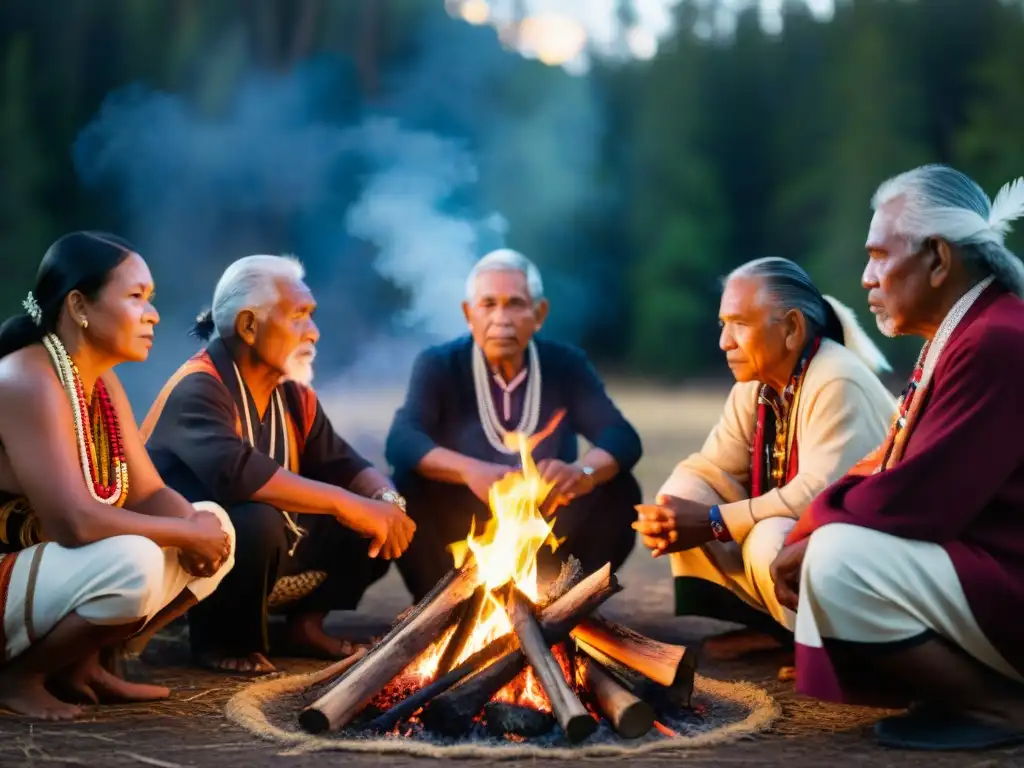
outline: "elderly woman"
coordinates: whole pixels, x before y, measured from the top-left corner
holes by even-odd
[[[47,719],[68,719],[82,713],[75,701],[155,699],[168,696],[167,688],[129,683],[102,669],[99,653],[136,633],[149,634],[210,594],[233,565],[233,529],[225,513],[213,503],[192,504],[165,486],[146,453],[125,394],[112,369],[119,363],[147,359],[158,317],[150,301],[154,283],[145,262],[127,242],[106,233],[78,232],[61,237],[44,255],[34,289],[25,302],[26,314],[9,319],[0,330],[0,550],[0,705],[21,714]]]
[[[847,307],[819,292],[805,271],[791,260],[773,257],[755,260],[735,269],[725,282],[720,309],[720,345],[736,380],[721,416],[700,450],[681,461],[659,491],[657,505],[641,506],[638,528],[655,555],[669,554],[676,581],[677,613],[709,616],[746,625],[750,631],[708,642],[708,651],[769,640],[760,631],[789,641],[794,624],[794,613],[777,601],[770,568],[786,537],[812,499],[882,441],[895,412],[895,400],[876,375],[889,366]]]
[[[641,456],[640,438],[607,395],[603,384],[583,352],[573,347],[535,337],[549,313],[540,274],[530,261],[514,251],[498,250],[482,258],[469,274],[463,307],[470,334],[423,352],[415,363],[406,401],[396,414],[385,448],[399,491],[407,498],[410,515],[417,521],[417,536],[398,564],[409,590],[420,600],[453,564],[447,545],[467,538],[475,517],[478,532],[491,515],[487,500],[491,486],[519,464],[519,452],[506,446],[503,439],[510,431],[531,435],[543,428],[561,408],[567,412],[553,433],[538,445],[533,455],[541,472],[554,486],[550,496],[556,503],[554,535],[565,540],[553,555],[546,547],[539,554],[541,577],[550,576],[561,560],[573,554],[589,572],[609,562],[615,570],[626,560],[636,539],[631,527],[641,492],[630,472]],[[584,455],[578,456],[577,439],[581,434],[591,446]]]
[[[1024,387],[1024,266],[1003,244],[1010,221],[1024,214],[1024,178],[1003,188],[992,203],[976,182],[950,167],[930,165],[911,170],[884,183],[874,197],[863,284],[880,329],[888,335],[918,335],[926,341],[903,397],[898,417],[882,447],[813,501],[772,567],[780,601],[797,609],[797,690],[822,699],[894,707],[912,705],[908,713],[880,720],[875,733],[884,745],[921,749],[973,749],[1024,741],[1024,576]]]

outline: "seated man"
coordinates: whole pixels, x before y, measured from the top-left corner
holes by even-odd
[[[490,487],[519,464],[518,452],[505,446],[503,439],[510,431],[531,435],[545,427],[560,408],[567,412],[553,433],[538,445],[533,455],[544,478],[555,484],[549,496],[563,503],[555,512],[554,536],[565,540],[554,554],[545,546],[537,556],[540,579],[556,575],[559,562],[573,554],[589,572],[609,563],[617,570],[631,552],[636,537],[631,528],[641,491],[630,472],[642,454],[639,436],[609,398],[596,372],[580,349],[534,337],[549,312],[539,272],[531,262],[514,251],[500,250],[483,257],[470,272],[463,308],[471,334],[425,351],[416,360],[405,403],[397,412],[387,440],[386,457],[393,468],[397,487],[409,500],[409,509],[418,525],[416,539],[398,566],[413,597],[420,600],[453,564],[447,545],[467,538],[474,518],[479,532],[491,515],[487,500]],[[577,436],[581,435],[593,446],[578,459]]]
[[[318,331],[312,317],[315,307],[300,264],[290,257],[248,256],[229,266],[215,288],[211,312],[200,316],[195,332],[202,338],[214,337],[204,350],[185,363],[162,389],[143,426],[150,455],[167,484],[190,500],[211,499],[226,508],[238,536],[235,569],[208,600],[189,613],[191,648],[199,663],[217,669],[260,673],[270,671],[267,609],[283,605],[287,616],[284,651],[291,655],[336,658],[352,652],[351,645],[326,635],[321,624],[330,609],[355,609],[365,589],[385,574],[390,560],[403,554],[416,528],[388,480],[337,435],[310,387]]]
[[[930,165],[911,170],[882,184],[874,198],[863,283],[880,329],[888,335],[918,335],[926,340],[889,436],[879,450],[816,498],[789,537],[772,570],[781,601],[797,609],[797,690],[822,699],[891,707],[914,705],[909,713],[879,720],[874,731],[883,745],[923,749],[973,749],[1024,741],[1024,460],[1021,429],[1024,418],[1024,265],[1002,244],[1011,220],[1024,214],[1024,178],[1003,188],[992,204],[976,182],[948,166]]]
[[[668,552],[676,584],[677,613],[708,616],[746,625],[749,630],[708,643],[709,652],[755,647],[772,638],[790,640],[795,621],[792,612],[778,603],[769,569],[786,536],[812,498],[880,443],[895,412],[894,399],[873,371],[888,368],[884,358],[845,305],[821,295],[804,270],[787,259],[770,258],[753,261],[735,270],[726,280],[720,306],[721,346],[736,382],[729,395],[723,413],[701,450],[682,461],[658,492],[657,505],[641,506],[637,526],[656,557]]]

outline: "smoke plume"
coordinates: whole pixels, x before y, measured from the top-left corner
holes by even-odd
[[[76,170],[87,189],[116,200],[121,233],[133,240],[154,271],[162,320],[152,360],[123,375],[136,408],[143,413],[164,380],[196,346],[186,335],[195,314],[209,304],[217,278],[229,262],[249,253],[295,253],[307,267],[308,281],[318,299],[321,338],[316,385],[335,383],[343,388],[404,384],[413,355],[426,344],[465,332],[460,308],[467,271],[484,252],[507,245],[522,250],[540,265],[554,303],[549,329],[561,338],[578,342],[595,299],[586,292],[588,270],[579,265],[572,222],[595,204],[594,167],[600,133],[599,109],[590,82],[521,58],[503,49],[493,32],[448,19],[442,12],[424,25],[408,56],[384,73],[381,97],[370,104],[362,99],[348,60],[316,56],[282,74],[248,70],[216,109],[200,107],[194,95],[160,92],[140,83],[109,95],[92,121],[80,133],[73,149]]]

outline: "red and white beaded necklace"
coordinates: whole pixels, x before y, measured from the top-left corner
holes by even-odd
[[[128,494],[128,469],[117,416],[101,378],[95,382],[94,400],[98,406],[99,429],[94,429],[90,416],[90,405],[86,399],[78,370],[59,338],[51,333],[44,336],[43,341],[71,404],[80,462],[87,486],[94,499],[108,505],[121,506]]]

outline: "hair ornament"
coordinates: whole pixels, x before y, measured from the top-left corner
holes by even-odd
[[[41,326],[42,320],[42,311],[31,290],[21,304],[36,326]]]

